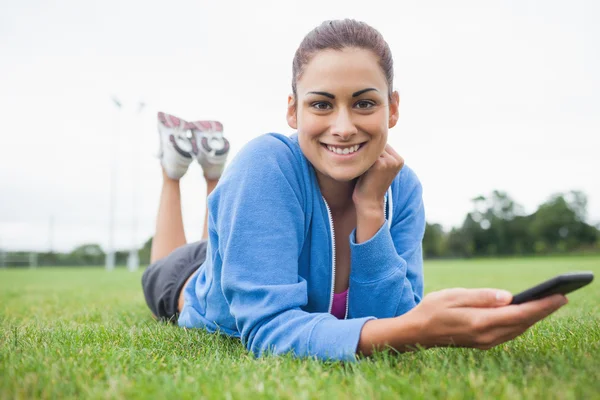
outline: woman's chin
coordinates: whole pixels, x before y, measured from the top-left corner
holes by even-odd
[[[337,168],[324,173],[332,179],[339,182],[350,182],[358,178],[362,175],[363,171],[355,169],[344,168],[338,169]]]

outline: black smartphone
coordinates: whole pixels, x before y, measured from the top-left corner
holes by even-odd
[[[593,273],[589,271],[583,272],[575,272],[562,274],[513,296],[513,301],[509,304],[519,304],[530,301],[543,298],[555,294],[566,294],[578,289],[592,282],[594,277]]]

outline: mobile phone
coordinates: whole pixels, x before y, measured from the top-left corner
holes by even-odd
[[[555,294],[562,294],[564,295],[580,288],[592,282],[594,276],[591,271],[586,271],[582,272],[577,272],[561,274],[540,284],[526,290],[513,296],[513,301],[509,304],[520,304],[526,302],[543,298]]]

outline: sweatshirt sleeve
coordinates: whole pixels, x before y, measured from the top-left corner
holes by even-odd
[[[320,359],[354,360],[362,325],[370,318],[340,321],[328,313],[307,313],[300,308],[308,303],[307,284],[298,274],[298,262],[305,236],[304,192],[301,184],[303,177],[294,155],[284,142],[271,136],[265,136],[249,143],[230,165],[209,201],[213,218],[211,235],[218,235],[218,251],[222,260],[221,283],[224,295],[245,346],[258,356],[266,352],[277,354],[290,352],[297,356],[315,356]]]
[[[425,227],[425,217],[422,196],[422,187],[415,173],[405,166],[399,175],[398,183],[392,187],[394,209],[391,229],[387,221],[371,239],[360,244],[355,243],[355,229],[350,236],[351,258],[352,268],[350,276],[348,318],[358,318],[368,316],[383,318],[399,316],[414,308],[421,300],[423,293],[423,270],[422,243]]]

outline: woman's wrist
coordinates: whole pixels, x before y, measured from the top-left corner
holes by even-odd
[[[364,200],[353,199],[355,208],[357,213],[367,214],[379,211],[383,211],[384,207],[384,202],[383,197],[381,200],[373,199],[362,199]]]
[[[362,329],[357,350],[357,354],[361,354],[366,356],[370,356],[374,350],[383,350],[387,348],[392,348],[400,352],[412,351],[418,346],[421,341],[422,324],[409,313],[398,317],[372,320],[367,321]]]
[[[384,215],[383,205],[380,209],[372,207],[366,208],[360,208],[356,207],[357,226],[356,229],[356,243],[359,244],[369,240],[377,233],[385,221],[385,214]]]

